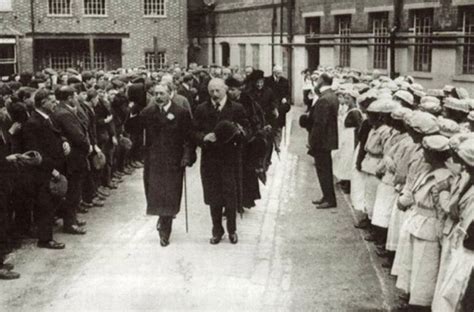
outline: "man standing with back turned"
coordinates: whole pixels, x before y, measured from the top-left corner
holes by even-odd
[[[335,208],[337,204],[336,199],[333,181],[333,173],[331,151],[338,148],[338,128],[337,124],[338,108],[338,100],[331,87],[333,80],[327,73],[322,73],[318,79],[316,88],[319,89],[321,96],[312,108],[309,118],[312,125],[309,137],[309,154],[314,157],[316,169],[323,196],[320,200],[313,201],[317,209],[322,209]]]

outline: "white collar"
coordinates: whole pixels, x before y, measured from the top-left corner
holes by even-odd
[[[48,120],[50,117],[45,113],[38,109],[35,109],[36,112],[41,115],[44,119]]]
[[[327,90],[331,89],[331,86],[324,86],[320,88],[320,92],[322,93],[326,91]]]
[[[222,110],[224,106],[227,101],[227,95],[226,95],[219,101],[219,105],[218,110],[221,111],[222,111]],[[215,107],[217,103],[212,100],[211,100],[214,107]]]
[[[183,85],[185,89],[190,90],[190,86],[186,83],[183,82],[182,85]]]
[[[167,104],[162,107],[163,111],[166,113],[167,113],[170,107],[172,102],[170,100]]]

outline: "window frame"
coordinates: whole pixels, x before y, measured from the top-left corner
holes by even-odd
[[[350,37],[348,38],[339,38],[340,43],[339,52],[339,66],[344,67],[351,67],[351,36],[352,30],[351,32],[352,22],[352,16],[344,14],[345,15],[335,15],[337,33],[339,37]],[[347,24],[345,28],[340,25]],[[343,52],[348,54],[343,57]]]
[[[48,0],[48,11],[47,16],[50,17],[72,17],[73,15],[73,10],[72,6],[73,0]],[[69,13],[63,14],[61,14],[51,13],[51,2],[54,1],[69,1]]]
[[[144,56],[144,64],[147,70],[152,70],[150,71],[166,69],[167,57],[166,52],[164,51],[158,51],[159,56],[160,54],[163,55],[163,61],[160,67],[157,67],[155,63],[155,52],[153,51],[145,51]],[[151,54],[151,58],[146,57]],[[147,61],[148,59],[152,60],[148,62]],[[148,65],[148,64],[152,65],[151,67],[149,66]]]
[[[143,0],[142,4],[144,5],[142,6],[143,12],[143,17],[146,18],[166,18],[167,16],[167,0]],[[148,1],[162,1],[163,3],[163,13],[162,15],[156,14],[146,14],[146,2]]]
[[[461,60],[461,75],[474,75],[474,38],[465,37],[463,41]],[[462,35],[474,35],[474,13],[470,10],[474,9],[474,6],[470,6],[468,7],[464,7],[462,11]],[[468,22],[468,18],[472,20],[469,21],[469,27],[467,24]],[[465,31],[469,28],[469,31]],[[470,13],[470,16],[467,15]]]
[[[82,0],[82,4],[83,8],[82,9],[82,13],[84,17],[93,17],[91,18],[98,17],[108,17],[108,0],[102,0],[104,4],[104,14],[87,14],[86,11],[86,1],[89,1],[87,0]],[[96,1],[102,1],[100,0],[93,0]]]
[[[413,64],[413,71],[417,72],[428,73],[432,73],[433,63],[433,49],[431,45],[433,39],[420,36],[420,38],[415,38],[414,41],[415,44],[427,44],[425,45],[415,45],[413,49],[413,54],[412,58]],[[412,10],[412,34],[416,36],[420,34],[430,35],[431,36],[433,32],[434,22],[434,10],[429,8],[430,9],[418,9]],[[429,59],[428,69],[423,69],[423,64],[419,64],[417,67],[417,55],[419,59],[424,59],[423,54],[427,54]],[[430,30],[429,33],[424,32],[424,30],[427,26],[423,24],[425,19],[429,17],[431,20]],[[421,21],[421,26],[417,25],[417,19]],[[421,28],[422,29],[419,33],[417,30]],[[423,48],[427,49],[427,53]],[[422,55],[418,55],[419,52]]]
[[[389,43],[389,39],[388,37],[390,33],[389,28],[389,11],[383,11],[381,12],[374,12],[369,15],[371,23],[370,22],[371,31],[374,37],[374,43]],[[374,69],[378,69],[387,70],[389,64],[388,60],[389,54],[389,47],[380,45],[380,46],[375,45],[373,49],[372,65]],[[383,61],[383,57],[377,57],[379,53],[386,56]],[[380,23],[378,29],[376,27],[376,22]],[[385,22],[385,27],[381,26],[381,22]],[[380,66],[382,63],[386,67]]]

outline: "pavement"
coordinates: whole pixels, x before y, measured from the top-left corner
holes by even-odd
[[[285,135],[280,159],[274,157],[266,186],[261,185],[262,197],[255,208],[246,211],[238,221],[239,244],[231,245],[226,237],[219,245],[210,245],[211,223],[209,208],[204,205],[198,164],[187,170],[187,184],[189,223],[189,233],[186,233],[184,207],[175,220],[170,245],[164,249],[159,245],[155,217],[146,216],[141,169],[126,179],[108,200],[105,207],[92,209],[84,218],[88,223],[88,233],[84,237],[55,233],[55,239],[66,244],[66,249],[61,251],[38,249],[31,241],[11,255],[11,260],[22,275],[20,279],[12,281],[1,281],[0,311],[14,312],[19,311],[254,311],[389,311],[395,306],[397,294],[394,288],[394,282],[383,268],[372,246],[363,240],[362,232],[353,227],[354,214],[345,195],[338,191],[338,209],[316,210],[310,201],[321,196],[312,160],[306,153],[306,132],[299,128],[296,121],[302,109],[294,107]]]

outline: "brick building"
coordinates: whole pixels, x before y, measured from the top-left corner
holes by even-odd
[[[129,68],[144,65],[150,68],[167,64],[175,62],[185,65],[187,40],[187,0],[11,0],[0,0],[0,76],[7,75],[13,72],[51,67],[59,70],[67,67],[113,69],[120,67]],[[159,52],[156,58],[154,52]]]
[[[239,65],[253,65],[270,73],[272,63],[283,64],[285,68],[292,69],[293,95],[296,101],[301,101],[302,78],[300,72],[306,68],[315,68],[319,65],[330,66],[342,66],[370,70],[377,69],[383,73],[390,74],[391,62],[390,47],[390,32],[396,21],[400,20],[400,26],[395,33],[394,46],[395,74],[411,75],[428,88],[451,84],[465,87],[474,95],[474,38],[468,36],[474,36],[474,0],[285,0],[282,5],[280,0],[218,0],[211,14],[201,11],[199,20],[207,26],[189,35],[200,42],[200,52],[196,58],[203,62]],[[275,43],[273,62],[271,56],[272,36]],[[196,13],[190,10],[190,19]],[[289,4],[291,9],[289,15],[287,9]]]

